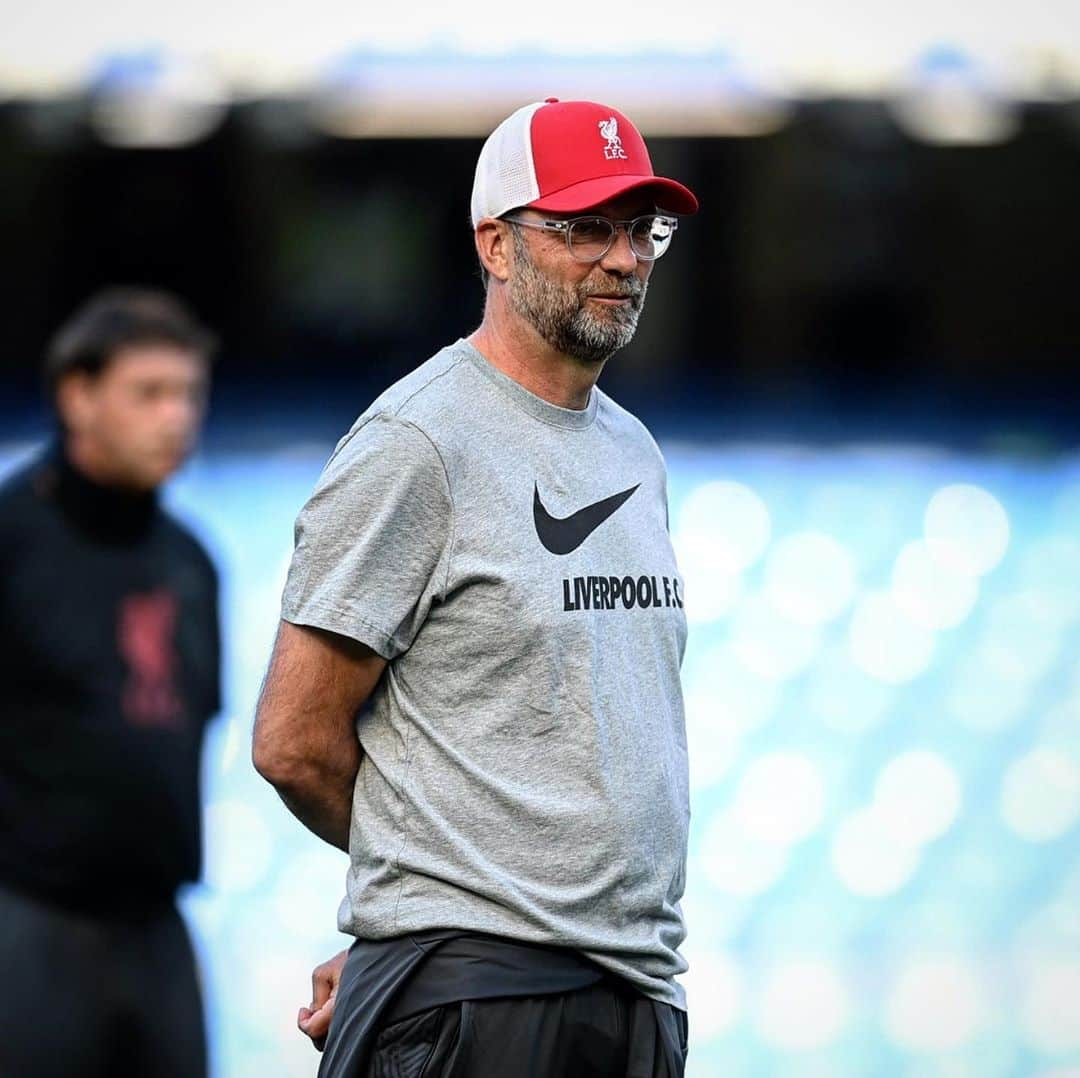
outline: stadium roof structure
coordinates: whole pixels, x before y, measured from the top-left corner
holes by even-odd
[[[898,112],[916,135],[946,141],[992,141],[1007,135],[1010,101],[1080,101],[1080,6],[1073,0],[1029,0],[1024,5],[986,4],[984,0],[821,0],[813,5],[774,0],[737,0],[723,6],[694,0],[669,0],[662,12],[633,0],[617,10],[549,0],[542,20],[511,19],[495,0],[418,0],[408,5],[358,5],[349,0],[321,0],[269,5],[250,0],[191,0],[183,5],[102,0],[93,6],[42,0],[7,16],[0,42],[0,101],[51,101],[89,97],[102,102],[106,141],[178,144],[200,137],[229,103],[273,99],[302,101],[314,127],[338,136],[480,135],[521,102],[552,96],[609,101],[628,112],[652,135],[756,135],[783,125],[791,102],[824,97],[917,98],[923,106]],[[161,117],[187,111],[188,120],[171,126]],[[130,102],[141,102],[141,116],[130,117]]]

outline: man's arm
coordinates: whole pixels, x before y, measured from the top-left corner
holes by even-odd
[[[387,662],[367,646],[334,633],[281,621],[258,706],[253,739],[253,763],[260,774],[273,785],[291,812],[312,832],[338,848],[348,851],[352,799],[361,753],[354,726],[356,713],[372,692]]]

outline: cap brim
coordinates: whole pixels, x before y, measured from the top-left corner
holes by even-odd
[[[564,213],[573,213],[586,211],[629,192],[650,189],[655,192],[655,203],[659,209],[679,214],[694,214],[699,208],[698,199],[688,188],[676,181],[664,177],[650,176],[616,175],[582,181],[528,203],[529,208]]]

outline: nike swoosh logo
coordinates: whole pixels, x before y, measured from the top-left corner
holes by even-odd
[[[539,495],[538,485],[534,484],[534,502],[533,511],[536,530],[541,543],[550,553],[564,555],[576,550],[593,531],[623,505],[638,488],[639,484],[587,506],[564,518],[553,517],[544,506]]]

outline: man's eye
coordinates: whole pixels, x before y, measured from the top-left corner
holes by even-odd
[[[610,227],[607,223],[597,219],[588,219],[574,222],[571,233],[571,238],[573,242],[582,244],[606,241],[611,232]]]

